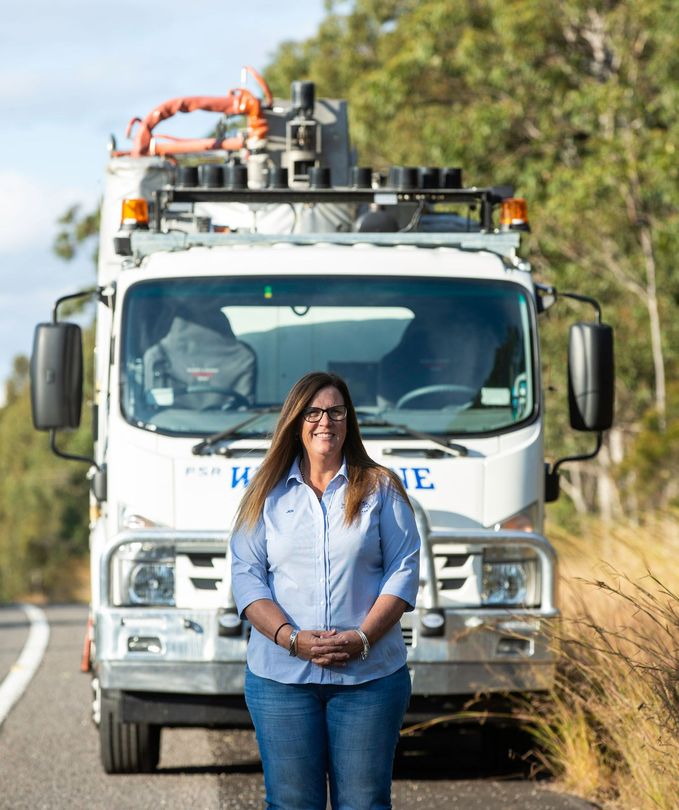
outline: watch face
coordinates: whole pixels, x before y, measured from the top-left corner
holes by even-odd
[[[298,633],[298,630],[294,629],[291,634],[289,641],[289,652],[290,656],[295,657],[297,654],[296,641]]]

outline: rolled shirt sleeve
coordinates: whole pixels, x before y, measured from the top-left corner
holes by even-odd
[[[231,570],[233,595],[239,614],[242,619],[245,609],[253,602],[260,599],[274,600],[268,582],[268,569],[266,543],[266,532],[264,520],[260,518],[254,529],[241,526],[233,533],[230,544],[231,552]]]
[[[379,522],[382,547],[384,572],[379,589],[380,595],[392,595],[403,599],[408,605],[407,611],[414,610],[419,584],[420,537],[416,525],[413,510],[408,502],[390,484],[382,487],[382,503]]]

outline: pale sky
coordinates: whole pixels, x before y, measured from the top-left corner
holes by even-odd
[[[324,14],[323,0],[296,0],[290,3],[268,0],[239,3],[210,0],[153,0],[104,3],[99,0],[24,0],[5,5],[0,23],[0,231],[0,396],[15,354],[30,354],[34,324],[49,320],[54,298],[95,283],[94,269],[88,256],[71,263],[60,262],[51,252],[57,217],[75,202],[93,209],[101,193],[109,136],[113,132],[121,149],[129,144],[123,137],[128,121],[135,116],[143,117],[162,101],[181,95],[221,95],[240,84],[241,65],[249,64],[262,72],[280,41],[304,39],[314,33]],[[219,119],[212,114],[196,113],[180,117],[175,125],[163,124],[163,132],[201,136]]]

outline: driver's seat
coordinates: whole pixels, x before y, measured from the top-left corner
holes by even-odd
[[[393,406],[408,392],[432,386],[457,382],[454,364],[450,352],[450,343],[444,330],[431,323],[416,317],[406,328],[398,345],[383,357],[379,364],[378,375],[378,397]]]
[[[143,355],[144,385],[149,404],[158,406],[167,405],[200,410],[229,406],[229,394],[232,394],[232,407],[254,401],[257,365],[256,354],[250,346],[235,337],[226,317],[208,325],[199,324],[178,314],[173,320],[167,333],[159,342],[148,349]]]

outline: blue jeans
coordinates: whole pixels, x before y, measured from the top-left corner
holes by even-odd
[[[391,675],[356,685],[285,684],[257,676],[247,668],[245,682],[245,697],[255,728],[263,766],[266,791],[266,807],[270,810],[325,810],[328,778],[332,810],[388,810],[391,806],[391,786],[393,761],[402,722],[410,698],[411,684],[407,666],[403,667]]]

